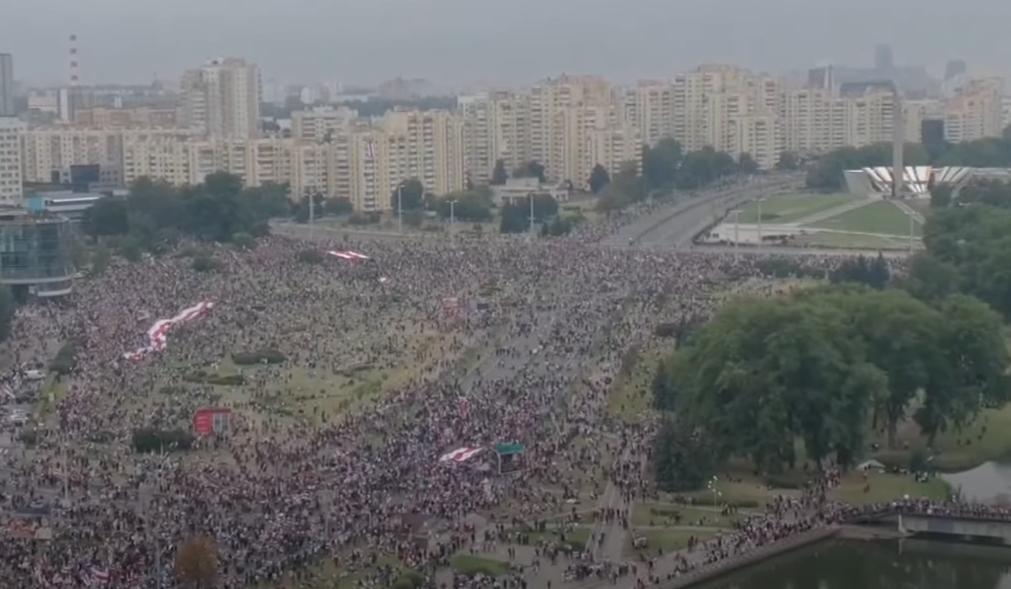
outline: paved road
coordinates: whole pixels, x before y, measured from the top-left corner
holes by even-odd
[[[801,178],[795,175],[778,175],[764,178],[755,178],[745,184],[735,184],[716,191],[708,191],[693,197],[682,196],[670,205],[659,209],[646,217],[624,227],[602,243],[613,247],[672,248],[682,248],[690,246],[694,237],[731,209],[752,200],[799,188]]]

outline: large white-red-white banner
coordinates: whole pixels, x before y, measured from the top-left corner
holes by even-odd
[[[327,254],[338,258],[354,262],[359,261],[368,260],[369,256],[350,250],[338,251],[332,250],[327,252]]]
[[[460,463],[467,461],[483,451],[484,447],[462,447],[442,455],[439,459],[439,461],[445,463],[449,462]]]
[[[167,344],[167,333],[177,325],[198,319],[208,313],[214,306],[213,302],[204,301],[183,310],[175,316],[169,319],[161,319],[155,322],[147,332],[148,345],[124,354],[124,358],[131,360],[139,360],[147,354],[164,350]]]

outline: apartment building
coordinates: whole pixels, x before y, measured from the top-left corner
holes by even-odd
[[[20,138],[24,130],[24,124],[12,117],[0,117],[0,205],[17,205],[21,203],[23,195],[23,185],[21,159]]]
[[[156,128],[176,128],[178,111],[174,108],[153,108],[149,107],[123,108],[92,107],[80,109],[75,113],[75,123],[79,126],[102,129],[121,128],[139,128],[143,129]]]
[[[185,71],[180,86],[180,124],[184,127],[197,130],[215,138],[233,139],[250,139],[258,135],[261,88],[259,71],[255,64],[236,58],[214,59],[200,68]]]
[[[291,130],[291,138],[307,141],[322,142],[332,141],[336,134],[346,131],[351,123],[359,116],[356,110],[344,107],[338,108],[319,108],[310,110],[293,112],[291,116],[292,125]]]
[[[998,78],[989,78],[972,81],[960,89],[957,93],[946,105],[943,114],[946,140],[953,143],[965,142],[988,137],[999,137],[1003,130],[1002,101],[1002,81]]]

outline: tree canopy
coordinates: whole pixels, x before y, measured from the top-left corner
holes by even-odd
[[[397,211],[401,207],[404,211],[421,210],[424,206],[424,195],[425,191],[424,186],[418,178],[410,178],[401,182],[393,191],[391,195],[391,206],[392,210]]]
[[[10,334],[16,308],[16,303],[12,292],[8,286],[4,285],[0,285],[0,342],[6,341]]]
[[[208,175],[203,184],[178,188],[163,181],[140,178],[134,182],[126,199],[104,198],[85,214],[83,229],[93,237],[123,235],[122,250],[155,251],[174,241],[179,234],[204,240],[230,241],[235,234],[264,235],[267,231],[267,222],[271,217],[284,216],[290,212],[286,185],[266,184],[260,187],[243,189],[240,178],[223,172]]]
[[[807,180],[808,187],[827,190],[834,190],[843,187],[843,172],[847,170],[878,166],[890,166],[893,160],[893,147],[891,143],[878,143],[862,147],[846,147],[832,151],[822,156],[808,169]],[[930,160],[922,144],[905,144],[904,160],[906,165],[925,165]]]
[[[677,171],[682,161],[683,151],[681,144],[672,138],[667,137],[659,140],[654,147],[643,146],[643,176],[647,190],[668,190],[674,187]]]
[[[453,216],[458,220],[473,222],[484,222],[492,219],[492,199],[490,191],[486,187],[460,192],[450,193],[439,199],[436,204],[436,209],[441,217],[449,219],[451,211],[450,202],[455,202],[452,209]]]
[[[703,149],[686,154],[676,174],[675,183],[678,188],[686,190],[694,190],[703,188],[722,178],[733,174],[738,171],[736,163],[731,155],[725,152],[717,151],[711,147],[704,147]]]
[[[498,159],[495,165],[490,182],[491,185],[505,185],[508,178],[508,173],[506,169],[504,160]]]
[[[545,166],[536,160],[532,160],[527,162],[515,170],[513,176],[519,178],[538,178],[540,182],[545,182]]]
[[[591,191],[595,194],[599,193],[602,189],[610,183],[610,176],[605,167],[598,163],[594,167],[588,180],[588,184]]]
[[[732,456],[749,457],[760,470],[773,473],[796,462],[796,440],[802,441],[807,457],[819,463],[830,456],[847,466],[863,453],[870,423],[878,423],[893,434],[898,423],[916,407],[914,419],[927,437],[968,422],[982,407],[1004,400],[1007,386],[1008,351],[1003,343],[1000,319],[982,303],[960,295],[942,300],[935,309],[900,290],[875,291],[855,286],[821,288],[786,297],[745,301],[728,306],[662,365],[653,388],[658,407],[675,409],[689,430],[706,436],[721,460]]]

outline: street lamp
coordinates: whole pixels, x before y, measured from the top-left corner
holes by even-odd
[[[756,202],[757,202],[757,211],[758,219],[757,217],[758,237],[758,245],[761,246],[763,242],[762,235],[763,237],[762,224],[762,203],[767,199],[763,198],[759,198]]]
[[[455,200],[449,201],[450,211],[450,233],[451,239],[455,237],[455,204],[458,202]]]
[[[398,233],[403,233],[402,204],[402,195],[403,181],[398,185],[397,189],[398,229]]]
[[[532,191],[529,195],[530,212],[529,215],[529,239],[533,240],[534,222],[534,194]]]

